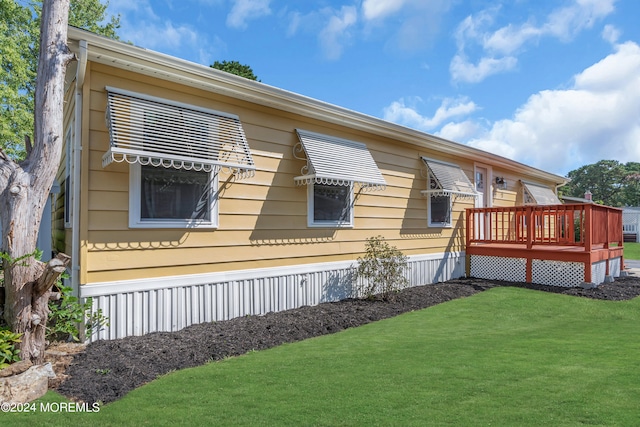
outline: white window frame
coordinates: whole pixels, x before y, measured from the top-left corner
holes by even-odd
[[[218,195],[219,183],[218,173],[214,171],[209,172],[210,176],[214,174],[213,179],[209,180],[212,186],[211,190],[213,195],[210,208],[210,220],[203,220],[199,219],[193,220],[186,219],[182,220],[172,220],[168,219],[162,220],[143,220],[141,217],[141,187],[142,183],[141,166],[138,162],[130,164],[129,185],[129,228],[175,228],[179,229],[186,228],[205,228],[214,229],[218,228],[219,222],[219,199]]]
[[[349,216],[347,220],[340,220],[336,221],[328,220],[315,220],[314,213],[315,207],[314,205],[315,185],[325,185],[323,184],[309,183],[307,186],[307,213],[308,211],[307,219],[308,227],[321,228],[353,228],[354,224],[354,194],[353,183],[349,183],[349,201],[348,199],[349,207]]]
[[[453,209],[453,203],[451,194],[430,194],[427,200],[428,227],[435,228],[452,228]],[[449,201],[449,205],[448,209],[449,215],[449,222],[434,222],[432,219],[432,197],[447,197]]]

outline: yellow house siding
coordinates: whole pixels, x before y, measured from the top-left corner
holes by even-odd
[[[90,64],[85,91],[85,147],[83,154],[83,243],[86,269],[81,283],[88,283],[323,262],[354,260],[362,254],[367,237],[381,235],[408,255],[463,251],[463,210],[473,206],[473,200],[456,199],[453,204],[454,228],[427,228],[427,198],[420,193],[427,185],[421,156],[436,158],[460,165],[469,177],[473,177],[473,163],[405,143],[257,105],[123,71],[99,64]],[[102,169],[101,159],[109,145],[109,135],[105,123],[106,85],[234,114],[240,117],[257,169],[254,177],[224,184],[230,176],[220,173],[219,182],[224,189],[219,196],[219,229],[128,229],[129,165],[113,163]],[[308,228],[307,223],[307,187],[295,185],[293,178],[300,175],[305,162],[294,157],[293,148],[298,142],[296,128],[322,133],[366,144],[387,182],[387,190],[359,193],[355,203],[353,228]]]
[[[72,265],[79,267],[78,275],[80,284],[88,283],[88,264],[89,260],[88,239],[88,215],[90,207],[87,202],[89,199],[89,184],[90,168],[88,167],[89,161],[89,156],[92,144],[90,121],[91,102],[92,96],[91,92],[93,63],[87,62],[82,93],[82,106],[81,117],[75,119],[81,121],[81,127],[82,133],[80,137],[82,149],[80,156],[80,184],[76,183],[80,188],[79,219],[79,230],[77,230],[79,247],[78,249],[78,260],[72,260]]]
[[[68,173],[67,168],[68,159],[67,156],[67,136],[70,131],[71,143],[75,137],[74,115],[75,107],[75,83],[71,83],[67,89],[64,99],[66,108],[64,113],[63,122],[63,144],[60,164],[55,179],[59,186],[59,192],[53,197],[52,204],[52,250],[58,252],[71,253],[70,231],[65,227],[65,200],[66,194],[65,181]],[[70,202],[73,199],[69,197]],[[67,209],[72,208],[69,205]]]

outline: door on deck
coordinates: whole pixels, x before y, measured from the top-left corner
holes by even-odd
[[[476,208],[483,208],[491,206],[490,192],[489,171],[487,167],[479,166],[475,165],[475,188],[478,194],[475,205]],[[485,239],[486,233],[486,229],[488,225],[488,217],[484,214],[478,214],[475,219],[475,236],[480,239]]]

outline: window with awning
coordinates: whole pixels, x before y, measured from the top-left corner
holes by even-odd
[[[365,144],[335,137],[297,129],[300,144],[295,148],[296,153],[305,152],[307,164],[303,169],[303,175],[295,177],[294,181],[299,185],[311,184],[344,185],[358,184],[363,188],[373,190],[382,190],[386,188],[386,182],[372,156]]]
[[[352,227],[354,222],[353,209],[354,199],[354,185],[359,185],[362,190],[383,190],[386,186],[386,182],[366,145],[361,143],[298,129],[296,131],[300,142],[294,149],[294,155],[298,158],[306,161],[306,165],[302,168],[302,175],[293,178],[297,185],[308,185],[308,227]],[[305,157],[301,157],[300,153],[304,153]]]
[[[421,157],[427,168],[427,185],[428,189],[420,192],[428,197],[427,201],[428,227],[452,227],[452,201],[454,197],[467,198],[474,198],[478,196],[473,185],[459,166],[452,164]]]
[[[177,169],[216,172],[223,168],[240,178],[251,177],[254,173],[255,167],[247,140],[239,118],[234,115],[118,89],[107,87],[107,125],[110,136],[110,146],[102,160],[103,168],[113,162],[123,162]]]
[[[521,181],[523,185],[524,197],[524,204],[549,205],[553,205],[562,204],[555,192],[550,188],[539,184]]]
[[[422,157],[423,161],[427,167],[428,171],[428,189],[421,192],[424,194],[435,196],[448,196],[465,197],[474,198],[478,196],[474,186],[460,167],[454,164],[429,159]]]

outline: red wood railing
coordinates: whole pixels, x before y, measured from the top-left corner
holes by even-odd
[[[622,220],[622,209],[592,204],[570,204],[566,205],[545,205],[490,208],[475,208],[466,210],[466,245],[490,243],[526,245],[529,250],[535,245],[558,246],[571,246],[582,247],[586,251],[596,248],[608,248],[612,245],[621,247],[623,243]]]

